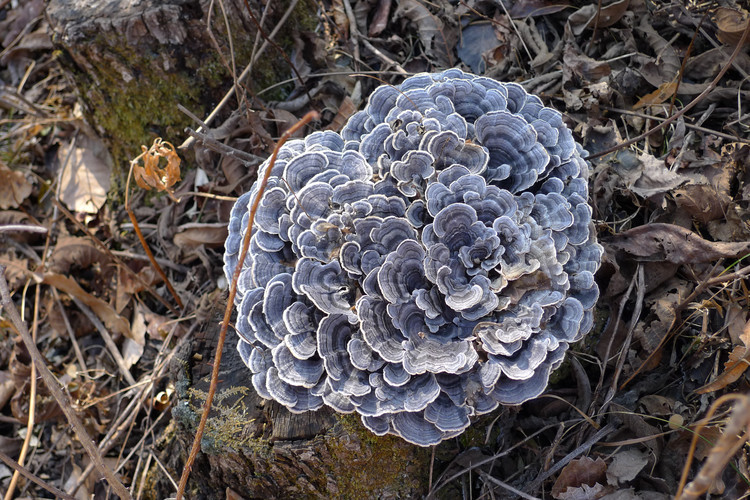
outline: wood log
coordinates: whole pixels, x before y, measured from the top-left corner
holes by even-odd
[[[140,153],[142,144],[150,145],[157,136],[179,144],[185,137],[184,128],[194,123],[176,107],[181,104],[203,119],[232,87],[231,74],[227,68],[233,54],[238,75],[251,60],[257,29],[249,14],[244,0],[224,0],[218,3],[207,0],[115,0],[102,1],[78,0],[50,0],[47,11],[55,45],[60,52],[63,66],[75,82],[86,118],[107,141],[118,169],[127,171],[128,161]],[[270,46],[254,65],[248,87],[259,90],[290,77],[291,71],[279,51]],[[275,40],[288,53],[293,45],[291,33],[314,29],[317,19],[313,2],[300,1],[284,22]],[[270,33],[283,17],[290,1],[262,2],[258,0],[248,0],[247,4],[261,21],[263,9],[268,9],[263,23],[265,33]],[[229,27],[228,31],[219,4],[225,8]],[[238,106],[232,100],[223,117]],[[211,26],[208,30],[209,7],[212,3]],[[219,44],[220,55],[212,38]],[[231,51],[228,32],[232,39]]]
[[[245,498],[418,498],[426,492],[431,451],[410,444],[394,436],[379,437],[369,432],[354,415],[338,415],[327,408],[295,415],[277,403],[261,399],[252,387],[249,370],[242,361],[236,349],[237,337],[231,327],[223,351],[218,391],[202,442],[202,449],[192,471],[188,498],[219,498],[229,487]],[[212,362],[218,336],[220,316],[216,315],[203,331],[186,340],[178,351],[173,367],[177,398],[173,411],[173,420],[161,443],[161,458],[178,478],[192,442],[209,383]],[[162,479],[160,487],[152,483],[152,498],[164,498],[170,491]],[[155,467],[153,477],[164,475]]]

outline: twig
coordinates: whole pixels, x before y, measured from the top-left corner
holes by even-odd
[[[125,380],[131,385],[136,385],[136,381],[130,372],[120,352],[111,336],[106,328],[95,314],[83,302],[73,295],[70,296],[77,306],[92,323],[96,327],[99,332]]]
[[[741,38],[727,62],[713,80],[709,84],[707,88],[687,105],[679,111],[659,124],[640,135],[601,152],[589,156],[584,159],[590,160],[604,156],[618,150],[634,144],[656,132],[665,128],[670,124],[675,121],[703,100],[709,93],[715,89],[721,79],[731,66],[733,62],[744,46],[745,41],[750,33],[750,22],[748,22]]]
[[[525,493],[515,488],[508,484],[497,479],[489,474],[484,472],[480,472],[480,476],[486,481],[492,482],[494,484],[506,490],[527,500],[540,500],[539,498]]]
[[[383,53],[369,42],[367,39],[362,39],[362,43],[378,57],[389,65],[394,67],[397,73],[405,76],[409,74],[400,64],[389,57]]]
[[[97,238],[67,210],[57,198],[53,198],[53,201],[57,207],[64,215],[76,225],[79,230],[83,232],[114,261],[118,264],[136,280],[146,290],[150,292],[154,297],[174,314],[179,316],[179,312],[167,301],[157,293],[151,285],[144,280],[142,276],[134,271],[124,262],[120,258],[113,254],[109,248]]]
[[[142,246],[152,265],[164,282],[180,309],[184,308],[181,298],[177,293],[166,274],[156,260],[140,229],[137,219],[129,204],[129,187],[134,167],[140,156],[130,161],[130,167],[126,183],[125,192],[125,208],[134,227],[134,230]]]
[[[0,265],[0,295],[3,308],[18,331],[32,359],[36,364],[40,374],[52,395],[66,416],[69,423],[90,458],[99,472],[107,481],[113,489],[115,493],[123,499],[131,499],[129,492],[116,476],[104,463],[103,458],[82,423],[76,415],[71,401],[67,394],[63,392],[58,381],[46,366],[46,362],[34,343],[28,330],[21,318],[12,301],[5,275],[5,266]]]
[[[69,495],[53,486],[47,484],[29,471],[29,470],[15,462],[11,457],[0,451],[0,460],[8,466],[34,483],[48,491],[57,497],[67,500],[75,500],[75,497]]]
[[[268,40],[266,40],[258,51],[253,56],[250,62],[243,71],[238,78],[238,82],[242,83],[251,73],[254,65],[269,45]],[[273,39],[278,32],[289,17],[300,0],[292,0],[284,14],[270,34],[268,35],[268,39]],[[221,111],[231,98],[234,93],[233,87],[225,95],[219,103],[204,121],[209,124]],[[189,147],[195,139],[191,137],[181,144],[178,149],[183,149]]]
[[[748,438],[748,426],[750,422],[750,399],[747,395],[727,394],[716,400],[709,409],[705,418],[700,421],[694,432],[686,462],[683,469],[676,496],[676,500],[694,500],[700,498],[720,475],[725,465],[746,442]],[[707,424],[720,405],[729,400],[738,400],[733,410],[730,418],[719,440],[712,449],[708,457],[693,481],[686,486],[687,477],[701,431]]]
[[[35,423],[37,390],[37,373],[36,364],[32,359],[29,376],[30,380],[29,401],[29,409],[27,422],[26,433],[21,450],[19,454],[17,462],[20,467],[23,467],[25,461],[32,436]],[[35,298],[32,325],[32,340],[36,343],[38,327],[38,311],[40,300],[40,286],[38,283],[35,288]],[[17,469],[13,474],[4,498],[4,500],[10,500],[13,498],[15,489],[21,472]],[[46,242],[49,243],[49,237]]]
[[[613,423],[609,423],[598,431],[585,442],[560,460],[555,465],[545,472],[541,474],[530,483],[524,490],[525,492],[534,491],[547,479],[555,474],[569,463],[570,461],[584,453],[596,443],[617,429]]]
[[[0,225],[0,232],[9,232],[11,231],[24,232],[47,233],[47,228],[39,226],[35,226],[18,224],[10,224],[6,225]]]
[[[216,392],[223,347],[228,327],[230,322],[240,274],[249,248],[254,219],[280,148],[296,131],[314,119],[319,119],[319,114],[315,111],[310,111],[299,121],[285,132],[277,143],[271,156],[263,178],[260,182],[257,194],[250,209],[247,227],[243,240],[243,244],[234,273],[217,343],[210,384],[194,440],[181,477],[175,500],[179,500],[183,497],[192,466],[200,449],[200,444],[208,418],[214,396]]]
[[[353,42],[354,54],[354,60],[358,65],[360,61],[359,39],[360,39],[359,31],[350,1],[348,0],[343,0],[346,15],[349,22],[349,29],[351,37]],[[356,66],[354,70],[358,69]]]
[[[712,134],[725,139],[737,142],[750,143],[750,139],[746,139],[741,137],[735,136],[717,131],[711,129],[688,123],[685,123],[685,126],[690,129],[705,133]],[[600,105],[601,109],[618,113],[656,121],[665,121],[667,118],[660,117],[634,111]]]

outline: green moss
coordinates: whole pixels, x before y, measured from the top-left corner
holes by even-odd
[[[180,46],[163,46],[153,50],[130,46],[125,37],[112,32],[97,34],[89,43],[75,47],[76,54],[65,53],[64,59],[72,69],[81,98],[85,102],[88,118],[106,137],[115,165],[111,194],[115,200],[121,200],[130,160],[141,153],[141,145],[149,146],[157,136],[178,145],[185,139],[184,128],[194,124],[176,106],[181,104],[198,116],[205,116],[219,101],[232,84],[231,77],[220,56],[212,46],[199,53]],[[255,92],[291,76],[289,65],[276,48],[270,46],[259,60],[246,84]],[[317,24],[316,6],[309,0],[299,3],[276,38],[276,43],[289,55],[293,46],[293,34],[302,30],[313,30]],[[255,33],[245,29],[238,20],[229,20],[237,72],[241,71],[250,61]],[[223,22],[216,21],[212,29],[224,53],[228,54],[227,34]],[[287,95],[282,87],[271,98],[282,99]],[[191,152],[179,152],[183,156],[190,156]],[[187,168],[191,162],[185,161],[182,165]],[[284,7],[279,5],[279,16]],[[226,112],[233,108],[231,103]]]
[[[250,389],[246,387],[234,387],[216,394],[212,406],[212,415],[208,418],[201,442],[202,451],[209,454],[222,454],[230,450],[235,452],[251,450],[257,453],[270,454],[270,444],[267,439],[250,435],[245,431],[254,420],[248,415],[248,411],[242,400],[249,393]],[[206,398],[205,392],[190,388],[188,392],[190,403],[189,408],[192,415],[199,416]]]
[[[338,467],[335,472],[339,498],[363,499],[376,497],[385,492],[400,498],[418,497],[426,491],[429,469],[430,449],[416,447],[393,435],[376,436],[364,427],[356,415],[344,415],[339,418],[338,424],[343,429],[343,435],[359,441],[360,446],[349,446],[350,441],[339,436],[335,429],[326,436],[326,444]]]

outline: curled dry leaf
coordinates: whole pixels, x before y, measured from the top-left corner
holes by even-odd
[[[13,395],[16,390],[16,385],[13,379],[6,370],[2,370],[4,371],[0,371],[0,410],[2,410]]]
[[[110,187],[110,180],[113,164],[112,159],[105,145],[100,139],[80,134],[71,152],[71,144],[62,145],[58,150],[57,157],[59,164],[63,170],[60,181],[60,200],[74,212],[96,214],[106,201],[107,193]]]
[[[577,489],[584,485],[591,486],[606,483],[607,464],[599,457],[595,460],[588,457],[581,457],[583,458],[573,460],[563,468],[552,489],[552,496],[555,498],[563,498],[563,494],[567,492],[571,489]]]
[[[341,130],[349,118],[357,109],[357,108],[352,100],[349,96],[345,96],[339,105],[337,113],[331,122],[326,128],[326,130],[330,130],[337,131]]]
[[[717,34],[717,38],[723,43],[730,46],[735,46],[740,42],[743,33],[746,28],[749,19],[748,12],[743,9],[736,9],[725,7],[719,7],[714,13],[714,20],[718,28]],[[749,44],[750,40],[746,40],[745,45]]]
[[[641,98],[633,107],[635,110],[644,108],[649,106],[661,104],[673,96],[677,89],[677,82],[666,82],[658,87],[657,89]]]
[[[12,170],[0,159],[0,209],[16,208],[32,193],[32,186],[23,173],[18,171]]]
[[[455,44],[450,42],[446,37],[446,33],[445,26],[442,20],[431,12],[425,5],[416,0],[402,0],[399,4],[394,16],[396,18],[405,18],[416,24],[418,31],[420,40],[425,50],[425,54],[436,62],[437,66],[448,67],[453,66],[452,48]]]
[[[91,308],[110,330],[126,337],[130,335],[130,328],[126,319],[121,316],[106,302],[98,298],[93,296],[81,288],[76,281],[72,278],[55,273],[45,273],[43,282],[75,297]]]
[[[595,3],[584,6],[570,16],[569,21],[574,34],[578,37],[586,28],[603,28],[611,26],[618,22],[622,18],[629,6],[630,0],[620,0],[598,9],[598,5]]]
[[[167,192],[173,199],[173,185],[180,180],[180,165],[181,161],[172,144],[157,137],[150,148],[141,145],[142,154],[132,160],[133,174],[139,187],[148,190],[152,189]],[[166,160],[166,165],[161,168],[162,159]]]
[[[571,6],[569,0],[516,0],[509,9],[509,13],[513,19],[520,19],[539,16],[551,15],[561,11]]]
[[[372,18],[368,31],[369,36],[374,37],[382,33],[386,28],[389,16],[392,0],[379,0],[378,3],[377,8]]]
[[[639,260],[652,261],[666,261],[678,264],[709,262],[722,258],[737,257],[750,252],[750,242],[729,243],[725,242],[713,242],[706,240],[689,230],[676,225],[660,223],[651,223],[619,233],[607,240],[608,245],[614,249],[624,251]]]
[[[174,235],[173,243],[182,249],[188,249],[203,245],[210,247],[219,247],[224,245],[228,235],[226,223],[189,223],[178,227],[178,233]]]
[[[738,380],[745,372],[750,365],[750,320],[745,322],[740,339],[744,345],[739,345],[734,348],[724,366],[725,371],[715,380],[708,384],[696,390],[696,393],[701,394],[717,391]]]
[[[606,474],[609,484],[616,486],[619,484],[623,484],[633,480],[644,467],[648,464],[649,458],[647,454],[635,448],[629,448],[615,454]]]

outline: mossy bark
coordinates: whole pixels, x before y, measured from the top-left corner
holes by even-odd
[[[180,103],[201,118],[211,110],[231,87],[232,79],[210,38],[207,26],[209,0],[113,0],[108,2],[83,0],[51,0],[47,9],[55,44],[59,50],[63,66],[76,83],[86,118],[107,141],[115,162],[115,186],[122,186],[122,172],[127,172],[128,162],[141,152],[140,145],[150,145],[156,136],[180,144],[185,137],[184,130],[192,122],[176,107]],[[237,71],[241,71],[250,61],[257,30],[247,12],[244,0],[225,0],[223,4],[227,12],[232,38]],[[269,49],[258,61],[249,80],[249,86],[257,90],[290,77],[291,71],[278,51]],[[303,0],[286,22],[276,41],[288,52],[292,45],[291,32],[314,28],[314,6]],[[226,58],[230,59],[227,31],[219,7],[215,2],[211,30]],[[268,13],[264,24],[266,32],[270,32],[289,5],[289,0],[268,3]],[[258,20],[264,7],[259,0],[248,0]],[[231,112],[236,102],[225,111]]]
[[[202,442],[202,451],[192,471],[189,498],[213,498],[229,486],[246,498],[418,498],[426,492],[430,455],[429,450],[416,447],[394,436],[378,437],[366,430],[355,415],[335,415],[327,409],[295,415],[276,403],[261,400],[252,388],[249,370],[245,367],[236,350],[237,337],[231,330],[223,351],[219,388]],[[176,381],[178,400],[173,410],[173,440],[162,444],[163,459],[173,466],[172,474],[179,475],[193,437],[207,389],[218,330],[218,318],[203,331],[183,345],[173,366],[173,377]]]

